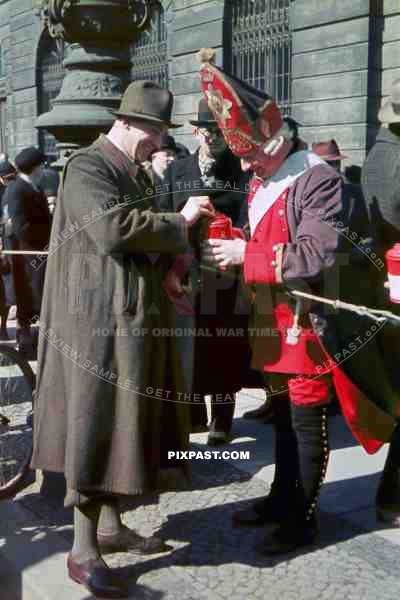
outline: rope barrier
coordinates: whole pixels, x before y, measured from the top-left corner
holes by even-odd
[[[373,320],[379,323],[383,323],[389,319],[400,324],[400,316],[386,310],[375,309],[342,301],[338,299],[334,300],[299,291],[300,290],[290,290],[290,294],[300,298],[309,299],[324,304],[332,306],[336,310],[340,309],[356,313],[360,316],[364,316]]]
[[[289,294],[299,298],[308,299],[320,303],[332,306],[336,310],[346,310],[371,319],[379,323],[383,323],[388,320],[394,321],[400,324],[400,316],[386,310],[375,309],[342,301],[339,299],[334,300],[308,293],[302,292],[298,290],[290,290]],[[48,255],[49,251],[36,251],[14,250],[0,250],[0,254],[7,255]]]
[[[47,255],[50,253],[47,251],[34,251],[14,250],[0,250],[0,254],[9,255]]]

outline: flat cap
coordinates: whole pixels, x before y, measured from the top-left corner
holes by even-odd
[[[33,146],[23,149],[15,158],[15,164],[20,171],[24,173],[28,173],[41,164],[45,163],[46,159],[45,155],[37,148]]]

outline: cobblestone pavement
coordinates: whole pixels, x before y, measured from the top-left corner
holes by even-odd
[[[267,598],[271,600],[396,600],[400,597],[400,579],[398,575],[400,560],[400,548],[370,531],[358,529],[337,516],[324,514],[320,516],[321,536],[318,545],[305,552],[293,553],[274,560],[258,556],[253,547],[267,533],[259,529],[233,528],[231,524],[231,511],[247,504],[250,499],[265,495],[268,486],[256,478],[252,478],[224,461],[193,461],[194,476],[192,488],[188,491],[162,494],[158,504],[153,503],[123,512],[125,523],[147,535],[157,531],[170,542],[174,549],[170,554],[144,558],[126,554],[107,556],[108,564],[120,570],[132,580],[132,598],[151,600],[223,600],[242,600]],[[30,487],[21,495],[19,501],[39,516],[41,521],[51,528],[56,526],[59,533],[72,541],[71,511],[52,508]]]

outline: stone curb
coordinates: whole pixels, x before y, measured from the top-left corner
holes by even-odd
[[[54,530],[49,535],[38,517],[15,501],[2,501],[0,505],[0,561],[5,561],[12,569],[9,584],[10,589],[5,589],[2,577],[0,599],[5,600],[88,600],[92,597],[85,589],[78,586],[67,578],[66,569],[66,556],[70,549],[67,541]]]

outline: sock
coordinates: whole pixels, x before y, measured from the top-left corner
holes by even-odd
[[[103,501],[101,507],[100,515],[98,523],[98,533],[105,535],[114,535],[120,533],[123,527],[122,521],[121,520],[118,502],[114,500],[108,501]]]
[[[80,508],[74,507],[74,540],[71,554],[78,563],[84,562],[90,559],[100,558],[100,554],[97,541],[97,526],[101,505],[97,502],[90,502],[87,506]]]

